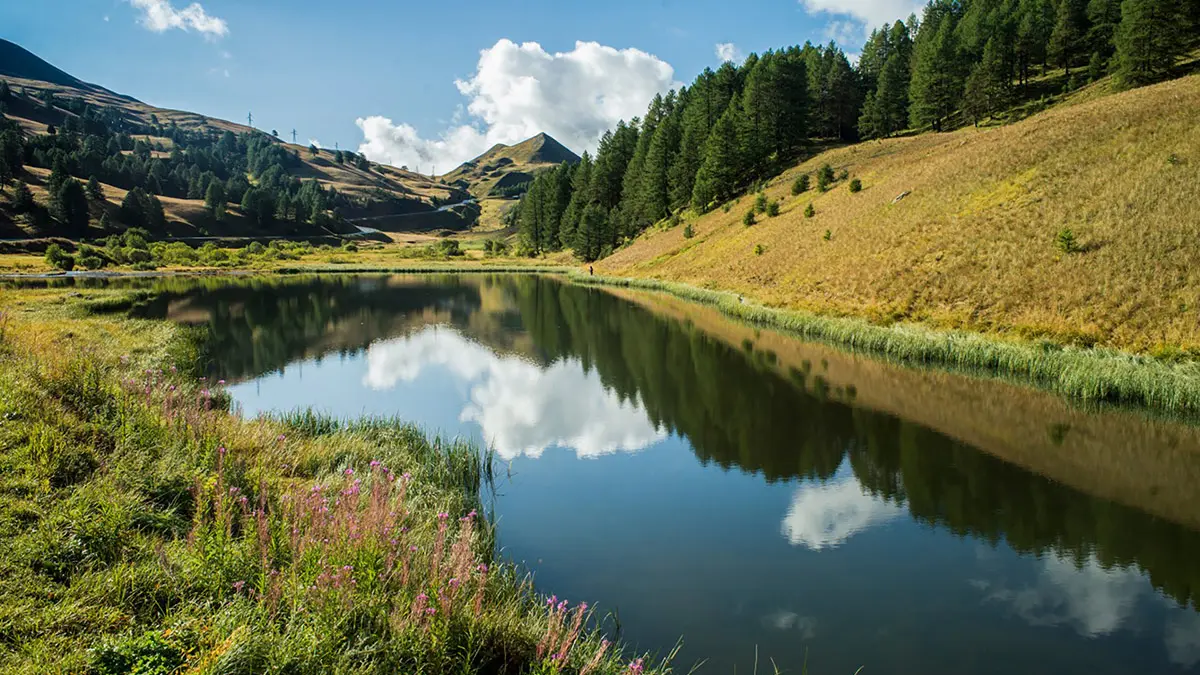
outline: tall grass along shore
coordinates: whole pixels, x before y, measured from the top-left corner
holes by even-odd
[[[641,673],[659,668],[609,642],[587,605],[536,596],[526,575],[493,556],[494,535],[482,509],[481,490],[490,479],[490,458],[471,445],[427,437],[417,429],[394,419],[335,420],[305,412],[248,421],[230,413],[223,382],[204,381],[197,366],[200,335],[169,323],[96,315],[86,305],[104,306],[104,290],[73,297],[63,290],[0,291],[0,672],[121,674],[400,673]]]
[[[1200,365],[1193,361],[1173,362],[1106,349],[1065,346],[1049,342],[1010,342],[966,331],[939,331],[912,324],[876,325],[862,319],[820,316],[815,314],[773,309],[747,302],[742,296],[660,280],[572,274],[568,278],[578,283],[658,291],[715,307],[726,315],[758,325],[776,329],[810,340],[822,341],[903,364],[938,367],[999,376],[1031,384],[1069,398],[1088,403],[1140,406],[1181,418],[1200,418]]]

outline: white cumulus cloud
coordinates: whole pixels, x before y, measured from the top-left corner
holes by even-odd
[[[545,369],[515,356],[501,356],[445,327],[430,327],[406,337],[373,344],[368,350],[364,385],[377,390],[388,390],[403,382],[413,382],[426,368],[441,367],[469,386],[468,400],[460,414],[460,420],[480,424],[484,440],[506,461],[521,456],[538,457],[549,447],[573,448],[579,457],[595,457],[620,451],[637,452],[667,437],[665,431],[655,426],[637,400],[623,400],[614,392],[606,389],[595,371],[587,372],[577,360],[558,361]]]
[[[174,7],[169,0],[128,0],[134,7],[142,11],[141,24],[153,32],[164,32],[171,29],[194,30],[210,38],[220,38],[228,34],[228,25],[223,19],[209,15],[199,3],[192,3],[181,10]]]
[[[848,42],[855,37],[866,37],[872,29],[897,20],[904,20],[914,12],[919,16],[925,2],[914,0],[799,0],[801,5],[811,14],[823,13],[840,17],[849,17],[859,29],[856,35],[845,21],[833,21],[827,29],[828,33],[846,46],[855,47]]]
[[[904,509],[867,493],[844,465],[839,471],[839,478],[824,484],[810,484],[797,490],[781,526],[781,532],[792,545],[801,545],[815,551],[839,546],[852,536],[872,526],[886,522],[903,514]]]
[[[358,151],[372,160],[395,165],[436,165],[447,170],[484,152],[495,143],[515,144],[543,131],[575,151],[594,150],[602,134],[618,122],[642,115],[654,95],[678,87],[671,65],[639,49],[618,49],[593,42],[577,42],[570,52],[549,53],[538,42],[517,43],[504,39],[481,52],[474,74],[455,83],[459,92],[467,99],[465,123],[450,127],[432,137],[422,137],[412,125],[381,116],[362,117],[356,120],[365,137]]]
[[[740,63],[744,60],[744,56],[734,43],[730,42],[726,43],[719,43],[715,45],[715,53],[718,59],[722,62]]]

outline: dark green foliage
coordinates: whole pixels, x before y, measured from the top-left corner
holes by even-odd
[[[835,173],[833,169],[829,164],[825,164],[818,171],[817,185],[819,192],[824,192],[828,191],[835,180]]]
[[[755,213],[763,213],[767,211],[769,202],[765,192],[759,191],[756,195],[754,206]]]
[[[59,187],[52,195],[50,206],[52,216],[75,232],[79,232],[87,227],[89,220],[89,203],[84,187],[76,180],[72,178],[64,182]]]
[[[104,266],[105,262],[101,257],[94,255],[88,256],[81,256],[78,261],[81,267],[88,270],[96,270],[100,269]]]
[[[1089,62],[1088,69],[1088,77],[1091,82],[1097,81],[1105,76],[1107,65],[1107,61],[1103,55],[1099,52],[1094,52]]]
[[[938,0],[927,6],[921,28],[914,45],[914,61],[911,88],[910,118],[914,126],[929,126],[935,131],[942,131],[950,117],[957,109],[962,97],[964,81],[963,67],[964,63],[959,48],[956,28],[959,10],[957,5],[945,0]]]
[[[1087,53],[1087,0],[1059,0],[1055,22],[1048,46],[1049,57],[1058,65],[1064,68],[1069,78],[1071,67],[1079,62],[1083,54]]]
[[[795,196],[807,191],[810,187],[810,179],[808,174],[802,174],[796,178],[791,187],[791,194]]]
[[[805,209],[804,214],[806,218],[810,218],[814,217],[816,213],[814,205],[810,202]]]
[[[764,253],[765,249],[762,244],[756,244],[754,248],[754,253],[756,256],[760,256]]]
[[[1057,233],[1055,239],[1056,245],[1061,252],[1065,254],[1071,254],[1079,251],[1079,246],[1076,238],[1072,230],[1068,228],[1064,228]]]
[[[105,200],[102,186],[95,176],[90,176],[86,186],[86,193],[89,200],[96,202],[102,202]]]
[[[1000,44],[994,37],[988,41],[984,51],[983,60],[975,65],[966,81],[964,107],[977,126],[983,119],[1007,107],[1009,102],[1010,78]]]
[[[780,211],[780,206],[778,201],[771,201],[768,205],[766,210],[766,214],[770,217],[775,217],[779,215]]]
[[[45,255],[45,260],[52,268],[65,271],[73,270],[75,265],[75,258],[70,254],[66,253],[62,247],[57,244],[51,244],[47,249]]]
[[[832,233],[830,230],[826,230],[823,236],[823,240],[829,242],[832,238]]]
[[[746,212],[743,217],[742,221],[743,225],[747,226],[751,226],[757,223],[756,222],[755,211],[752,209]]]
[[[849,186],[849,191],[852,193],[859,193],[862,189],[862,184],[860,179],[856,178],[850,181]]]
[[[13,205],[16,212],[21,213],[27,213],[33,210],[36,206],[36,202],[32,193],[26,184],[19,181],[14,189],[13,200]]]
[[[1181,0],[1124,0],[1121,5],[1121,22],[1116,32],[1116,78],[1123,87],[1137,87],[1157,81],[1169,74],[1177,59],[1185,50],[1184,36],[1180,28],[1186,22]]]
[[[682,235],[686,239],[690,239],[694,237],[694,230],[692,224],[685,225]]]
[[[214,181],[210,183],[205,195],[205,205],[211,218],[216,221],[220,221],[224,219],[227,198],[224,185],[219,181]]]
[[[264,227],[274,222],[277,208],[275,194],[267,190],[256,187],[252,187],[244,193],[241,203],[241,209],[244,215],[251,219],[260,227]]]

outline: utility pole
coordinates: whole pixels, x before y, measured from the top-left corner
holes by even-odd
[[[253,119],[252,112],[248,114],[248,126],[252,128],[253,128]]]
[[[292,132],[293,144],[296,144],[297,133],[295,129],[293,128]]]

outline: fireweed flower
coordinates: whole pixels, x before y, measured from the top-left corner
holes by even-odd
[[[349,468],[345,469],[344,473],[347,477],[352,476],[354,475],[354,471],[352,468]]]
[[[234,587],[235,592],[241,592],[246,582],[241,580],[239,580],[233,584],[233,589]]]

